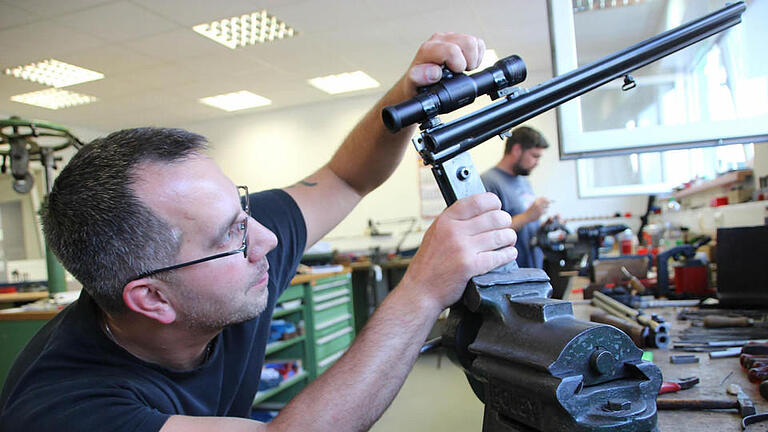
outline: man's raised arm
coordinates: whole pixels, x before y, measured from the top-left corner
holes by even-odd
[[[393,172],[401,161],[415,126],[404,129],[395,135],[387,131],[382,122],[380,112],[384,106],[398,103],[415,96],[417,87],[437,82],[441,76],[441,66],[445,65],[456,72],[474,69],[480,64],[486,47],[482,40],[468,35],[449,33],[440,33],[434,35],[420,47],[407,72],[379,102],[364,117],[351,132],[329,162],[317,171],[299,183],[285,189],[299,205],[307,225],[307,246],[311,246],[340,222],[364,196],[384,182]]]

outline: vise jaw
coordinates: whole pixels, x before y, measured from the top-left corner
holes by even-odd
[[[474,392],[485,405],[483,432],[586,431],[628,431],[649,432],[656,431],[657,414],[655,400],[662,381],[658,367],[641,359],[642,353],[627,335],[614,327],[574,319],[571,302],[551,299],[551,287],[546,273],[538,269],[501,268],[496,271],[472,278],[461,302],[451,308],[442,339],[452,360],[462,367]]]

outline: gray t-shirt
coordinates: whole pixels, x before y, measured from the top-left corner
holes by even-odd
[[[501,199],[502,209],[514,216],[525,212],[536,199],[529,181],[526,176],[512,175],[494,166],[480,176],[487,190],[494,193]],[[531,248],[531,241],[539,227],[539,221],[534,221],[525,225],[517,231],[518,239],[516,245],[518,252],[517,262],[520,268],[543,268],[543,254],[539,247]]]

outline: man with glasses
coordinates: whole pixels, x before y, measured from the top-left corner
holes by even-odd
[[[398,392],[439,312],[459,299],[468,279],[514,259],[515,233],[509,228],[510,220],[493,194],[482,194],[458,201],[433,222],[402,281],[378,309],[347,352],[332,367],[295,397],[269,425],[248,420],[264,357],[267,334],[276,299],[289,284],[303,252],[339,223],[366,194],[385,181],[400,162],[413,129],[390,136],[379,118],[381,107],[413,97],[417,87],[438,81],[443,63],[456,72],[475,68],[482,61],[484,42],[468,35],[436,34],[420,48],[408,72],[354,129],[328,164],[293,187],[250,194],[245,187],[235,186],[205,154],[205,138],[179,129],[142,128],[119,131],[85,146],[59,175],[42,214],[46,239],[66,268],[84,285],[80,299],[44,326],[18,358],[0,395],[0,430],[29,432],[56,430],[79,431],[197,431],[244,430],[342,431],[367,429],[376,421]]]

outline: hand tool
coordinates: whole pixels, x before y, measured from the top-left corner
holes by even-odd
[[[743,418],[744,417],[756,414],[756,410],[754,406],[753,401],[743,392],[742,387],[734,383],[727,386],[727,393],[733,395],[737,397],[737,401],[739,405],[739,411]]]
[[[723,350],[709,352],[709,357],[712,359],[720,358],[735,357],[739,357],[741,352],[741,347],[733,347]]]
[[[761,395],[764,399],[768,400],[768,380],[764,380],[759,386],[759,391]]]
[[[699,359],[697,356],[689,354],[682,354],[680,355],[674,355],[670,356],[670,363],[677,364],[699,363]]]
[[[670,393],[691,388],[700,382],[698,377],[691,377],[683,378],[676,380],[662,382],[662,385],[659,391],[659,395],[660,394]]]
[[[626,267],[622,266],[620,269],[625,276],[629,279],[629,283],[631,287],[634,294],[643,294],[646,288],[638,278],[629,272]]]
[[[752,367],[755,362],[768,362],[768,355],[760,355],[746,354],[742,353],[739,357],[740,357],[740,363],[744,368],[748,369]]]
[[[751,341],[742,347],[742,353],[746,354],[757,355],[764,355],[768,356],[768,343],[757,341]]]
[[[750,368],[747,372],[747,376],[750,382],[759,383],[763,382],[768,376],[768,364],[763,366],[755,367]]]
[[[755,322],[752,318],[744,317],[713,316],[708,316],[704,318],[703,323],[704,327],[711,328],[734,327],[748,327],[753,326]]]
[[[757,413],[753,403],[742,391],[736,400],[719,400],[715,399],[691,400],[669,399],[657,399],[657,409],[662,410],[696,410],[719,409],[737,409],[742,418]]]
[[[611,314],[624,319],[634,320],[641,325],[647,327],[648,331],[646,337],[648,342],[646,346],[654,346],[663,349],[667,349],[669,342],[669,331],[666,323],[660,321],[658,317],[652,317],[638,310],[629,307],[621,303],[598,291],[593,291],[592,305],[598,307]]]
[[[742,419],[742,429],[746,429],[750,425],[761,422],[768,421],[768,413],[758,413],[760,414],[755,414],[747,416]]]

